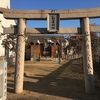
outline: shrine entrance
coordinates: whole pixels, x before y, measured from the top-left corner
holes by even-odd
[[[90,27],[89,22],[89,18],[95,18],[100,17],[100,8],[87,9],[71,10],[34,10],[15,10],[0,8],[0,13],[3,13],[4,17],[8,19],[16,19],[18,20],[18,24],[16,28],[16,26],[13,26],[9,28],[4,28],[4,33],[17,33],[17,48],[16,59],[15,76],[15,82],[14,87],[15,93],[21,93],[23,90],[23,81],[24,67],[25,43],[25,39],[26,35],[38,35],[48,33],[48,34],[51,32],[56,35],[57,34],[67,34],[65,33],[72,34],[77,34],[82,36],[82,47],[83,61],[84,69],[85,85],[86,93],[93,94],[95,93],[94,84],[93,66],[91,48],[91,43],[90,32],[100,32],[100,26],[95,27],[95,26]],[[80,19],[80,28],[60,28],[59,30],[58,24],[60,23],[56,20],[64,20],[67,19]],[[49,24],[48,22],[49,27],[47,28],[26,28],[26,22],[28,19],[31,20],[47,20],[48,17]],[[36,58],[36,53],[34,53],[34,58]],[[58,56],[60,62],[60,53]],[[36,45],[36,42],[33,44]],[[60,48],[60,46],[57,47]],[[50,55],[49,52],[48,55]],[[58,50],[60,50],[59,48]],[[45,52],[44,53],[45,55]]]

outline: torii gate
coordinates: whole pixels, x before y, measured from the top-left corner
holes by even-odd
[[[93,32],[100,32],[100,28],[99,26],[97,27],[89,26],[89,18],[95,18],[100,17],[100,8],[90,8],[92,9],[87,9],[69,10],[54,10],[54,13],[58,13],[60,14],[60,18],[61,20],[73,19],[80,19],[80,28],[61,28],[58,33],[58,34],[60,33],[62,34],[69,33],[67,34],[71,33],[78,34],[76,33],[81,33],[85,36],[82,38],[83,44],[82,43],[83,50],[83,59],[84,69],[85,83],[86,93],[93,94],[94,94],[95,91],[94,86],[94,81],[93,68],[92,55],[91,50],[91,46],[90,31]],[[33,33],[38,34],[43,33],[47,33],[47,29],[27,29],[26,26],[26,20],[30,19],[35,20],[46,20],[47,18],[47,14],[52,12],[52,10],[14,10],[2,8],[0,8],[0,13],[3,13],[4,17],[8,19],[18,19],[17,34],[17,52],[16,59],[15,76],[15,86],[14,84],[15,89],[15,93],[21,93],[23,90],[23,83],[24,65],[24,58],[25,46],[25,42],[23,37],[24,37],[26,33]],[[17,28],[12,27],[14,28],[4,29],[4,33],[15,33],[15,29]]]

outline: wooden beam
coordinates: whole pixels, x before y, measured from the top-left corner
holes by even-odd
[[[100,13],[98,12],[100,12],[100,8],[94,8],[86,9],[82,9],[68,10],[70,9],[66,10],[14,10],[2,8],[0,8],[0,12],[3,13],[3,14],[5,18],[14,19],[24,18],[27,19],[40,20],[38,19],[45,20],[47,19],[47,14],[49,13],[53,13],[51,12],[55,13],[59,13],[60,15],[60,19],[63,19],[61,20],[66,19],[78,19],[86,17],[91,18],[95,18],[100,17]]]
[[[90,31],[94,33],[99,33],[100,31],[100,26],[90,26]]]

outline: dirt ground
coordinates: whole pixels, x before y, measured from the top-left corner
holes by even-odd
[[[83,71],[81,66],[77,60],[71,61],[64,61],[60,64],[57,64],[57,62],[51,61],[41,61],[34,64],[32,62],[28,61],[25,62],[25,66],[24,81],[24,89],[23,93],[19,94],[15,94],[14,91],[14,66],[12,67],[8,67],[8,71],[7,90],[7,100],[100,100],[100,84],[97,76],[99,75],[95,74],[95,94],[93,95],[87,94],[85,93],[84,76]]]

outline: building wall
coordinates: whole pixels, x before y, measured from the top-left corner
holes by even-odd
[[[4,18],[2,13],[0,13],[0,36],[1,34],[2,32],[3,34],[3,27],[10,27],[11,25],[15,25],[15,21],[13,20],[9,20]],[[0,0],[0,7],[1,7],[5,8],[10,9],[10,0]],[[2,38],[0,37],[0,56],[4,56],[5,54],[5,48],[1,45],[2,41],[5,37],[6,36],[2,36]],[[12,52],[10,52],[9,55],[12,55]]]
[[[57,58],[58,56],[58,45],[52,45],[51,49],[52,53],[51,53],[53,58]]]
[[[36,45],[36,58],[39,58],[40,56],[40,45]],[[31,45],[31,58],[34,58],[34,45],[35,44]]]
[[[0,7],[6,8],[10,8],[10,0],[0,0]]]
[[[58,45],[52,45],[51,48],[49,47],[45,50],[50,53],[49,56],[48,55],[47,53],[47,56],[44,56],[43,53],[44,50],[42,49],[44,48],[43,45],[38,45],[40,44],[36,45],[36,56],[37,58],[42,57],[49,57],[57,58],[58,56]],[[34,58],[34,45],[31,45],[31,58]],[[49,50],[48,51],[48,49],[49,49]]]

